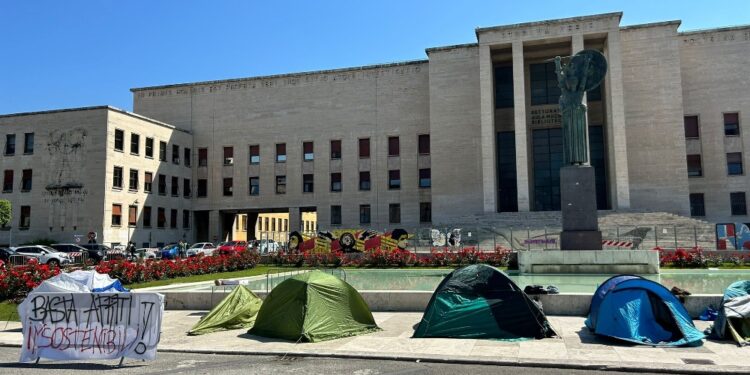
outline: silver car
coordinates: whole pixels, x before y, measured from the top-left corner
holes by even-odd
[[[210,242],[201,242],[193,244],[190,248],[187,249],[187,257],[193,257],[199,254],[203,254],[204,256],[208,256],[212,255],[216,248],[214,244]]]
[[[72,259],[68,254],[56,250],[50,247],[42,245],[28,245],[22,246],[11,248],[16,254],[37,258],[40,263],[49,265],[51,267],[66,265],[72,263]]]

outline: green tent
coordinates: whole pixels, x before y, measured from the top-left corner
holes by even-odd
[[[316,270],[298,275],[284,281],[274,288],[266,298],[258,314],[255,325],[247,332],[254,335],[298,341],[316,342],[357,335],[379,330],[366,302],[354,288],[344,281],[330,274]]]
[[[260,298],[245,286],[239,285],[193,327],[188,333],[190,335],[199,335],[223,330],[242,329],[246,329],[252,327],[263,302]]]

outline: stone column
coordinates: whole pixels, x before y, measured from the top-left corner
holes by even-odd
[[[574,55],[584,49],[584,37],[582,34],[572,35],[571,55]],[[590,147],[588,127],[590,123],[588,119],[590,117],[587,110],[585,119],[586,125],[586,134],[587,156],[588,164],[590,165],[591,160],[590,153]],[[584,93],[582,101],[585,104],[587,104],[587,95],[588,94]]]
[[[220,214],[218,210],[210,210],[208,213],[209,226],[208,224],[209,232],[209,236],[208,240],[215,243],[220,242],[225,240],[222,238],[222,227],[221,218]]]
[[[496,212],[496,198],[497,194],[496,181],[496,161],[494,112],[495,108],[494,101],[494,82],[490,46],[481,44],[479,53],[480,95],[481,149],[483,196],[483,212]]]
[[[514,129],[516,156],[517,200],[519,211],[530,211],[528,153],[526,111],[525,82],[525,70],[523,52],[523,43],[520,41],[514,41],[512,45],[513,81],[514,109]]]
[[[299,207],[289,207],[289,232],[296,231],[301,231],[301,213]]]
[[[608,71],[605,78],[606,106],[608,126],[607,139],[610,183],[612,192],[611,199],[613,208],[621,209],[630,207],[629,182],[627,152],[627,141],[626,136],[622,74],[620,37],[619,30],[609,32],[607,36],[606,53],[608,65]]]

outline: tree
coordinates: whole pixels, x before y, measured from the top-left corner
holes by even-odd
[[[12,214],[12,207],[10,201],[6,200],[0,200],[0,226],[4,227],[5,226],[10,222]]]

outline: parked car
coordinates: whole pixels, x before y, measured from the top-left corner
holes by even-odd
[[[15,254],[12,249],[6,248],[0,248],[0,260],[5,263],[9,263],[10,257]]]
[[[260,240],[257,248],[259,253],[264,254],[272,252],[278,252],[280,249],[280,244],[273,240],[263,239],[264,240]]]
[[[205,256],[209,256],[213,254],[217,247],[213,243],[207,242],[200,242],[192,245],[191,247],[187,249],[187,256],[190,257],[197,256],[198,254],[202,254]]]
[[[50,247],[41,245],[28,245],[26,246],[22,246],[11,248],[16,254],[28,256],[36,258],[40,263],[48,265],[52,267],[70,264],[72,260],[66,253],[58,251]]]
[[[217,248],[216,252],[220,255],[228,255],[236,253],[236,252],[245,251],[248,249],[248,243],[245,241],[228,241],[220,244]]]
[[[153,259],[160,258],[161,256],[161,250],[158,248],[137,248],[136,251],[137,256],[142,259]]]
[[[88,254],[88,258],[95,263],[99,263],[100,261],[104,259],[105,254],[103,250],[93,248],[89,249],[81,246],[77,244],[52,244],[50,247],[62,252],[69,253],[80,252]]]
[[[161,248],[161,258],[164,259],[174,259],[178,258],[179,254],[180,247],[179,244],[174,243],[176,244],[169,244]]]

